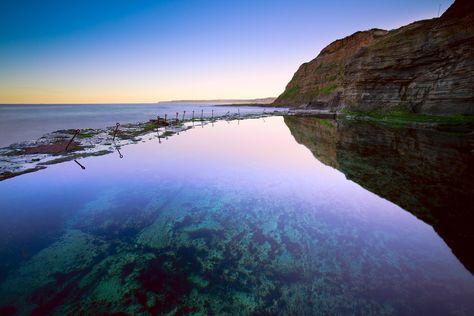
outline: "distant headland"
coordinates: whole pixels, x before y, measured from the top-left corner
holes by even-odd
[[[214,99],[204,100],[206,99],[198,100],[178,100],[160,101],[156,103],[202,103],[225,104],[270,104],[275,101],[276,98],[272,97],[265,97],[267,98],[247,99]]]

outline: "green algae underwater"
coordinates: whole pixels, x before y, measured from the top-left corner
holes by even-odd
[[[364,125],[360,127],[308,118],[272,117],[230,122],[223,121],[186,131],[160,142],[154,138],[122,148],[123,159],[115,154],[79,160],[85,169],[80,168],[73,162],[58,164],[41,171],[0,182],[0,315],[131,314],[155,315],[264,314],[301,315],[390,315],[396,314],[470,315],[474,314],[474,279],[470,271],[472,256],[465,246],[472,236],[467,227],[471,224],[465,194],[471,194],[472,185],[457,178],[472,167],[471,140],[452,135],[436,137],[425,132]],[[432,179],[437,182],[424,191],[415,189]],[[409,148],[418,148],[418,155],[407,155]],[[429,188],[444,191],[437,197]],[[451,193],[456,201],[445,201]],[[432,158],[433,150],[439,152],[439,157]],[[454,231],[452,220],[460,231]]]

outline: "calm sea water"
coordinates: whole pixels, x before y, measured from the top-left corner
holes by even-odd
[[[469,208],[472,185],[458,176],[472,170],[472,155],[469,141],[457,136],[310,119],[273,117],[269,118],[217,123],[192,129],[159,142],[153,139],[122,148],[123,159],[117,154],[81,159],[85,171],[74,162],[53,165],[44,170],[0,182],[0,311],[6,314],[97,314],[120,312],[130,314],[253,314],[322,315],[447,315],[473,315],[474,279],[468,269],[472,268],[472,225]]]
[[[159,104],[79,104],[57,105],[53,104],[37,105],[0,105],[0,148],[16,142],[36,139],[47,133],[62,129],[91,128],[102,128],[120,123],[130,123],[141,122],[153,119],[158,115],[162,117],[166,114],[170,117],[174,117],[176,113],[186,111],[186,117],[191,117],[193,109],[197,118],[203,110],[203,117],[210,117],[213,109],[215,116],[223,116],[228,112],[237,114],[237,107],[221,106],[215,106],[211,104],[195,103],[161,103]],[[262,113],[263,107],[246,107],[239,107],[241,114],[252,113]]]

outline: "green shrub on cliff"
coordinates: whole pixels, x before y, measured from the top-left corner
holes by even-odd
[[[292,97],[299,93],[299,87],[297,86],[293,87],[292,87],[286,90],[285,91],[280,97],[282,99],[287,99]]]

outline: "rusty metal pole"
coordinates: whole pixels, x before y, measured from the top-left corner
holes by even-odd
[[[160,133],[159,129],[160,125],[160,117],[158,114],[157,119],[157,133],[159,141],[159,143],[161,143],[160,138]]]
[[[75,133],[68,143],[65,148],[65,151],[67,151],[69,147],[75,138],[80,132],[80,131],[78,128],[75,132]]]
[[[212,115],[211,113],[211,118],[213,121],[213,116],[214,110],[211,111]]]
[[[177,111],[176,113],[176,117],[175,122],[177,125],[178,121],[178,117],[179,113]]]
[[[116,125],[113,136],[113,141],[115,141],[116,135],[118,131],[118,129],[120,125],[120,123],[116,123]]]
[[[201,120],[203,120],[203,110],[201,110]]]

